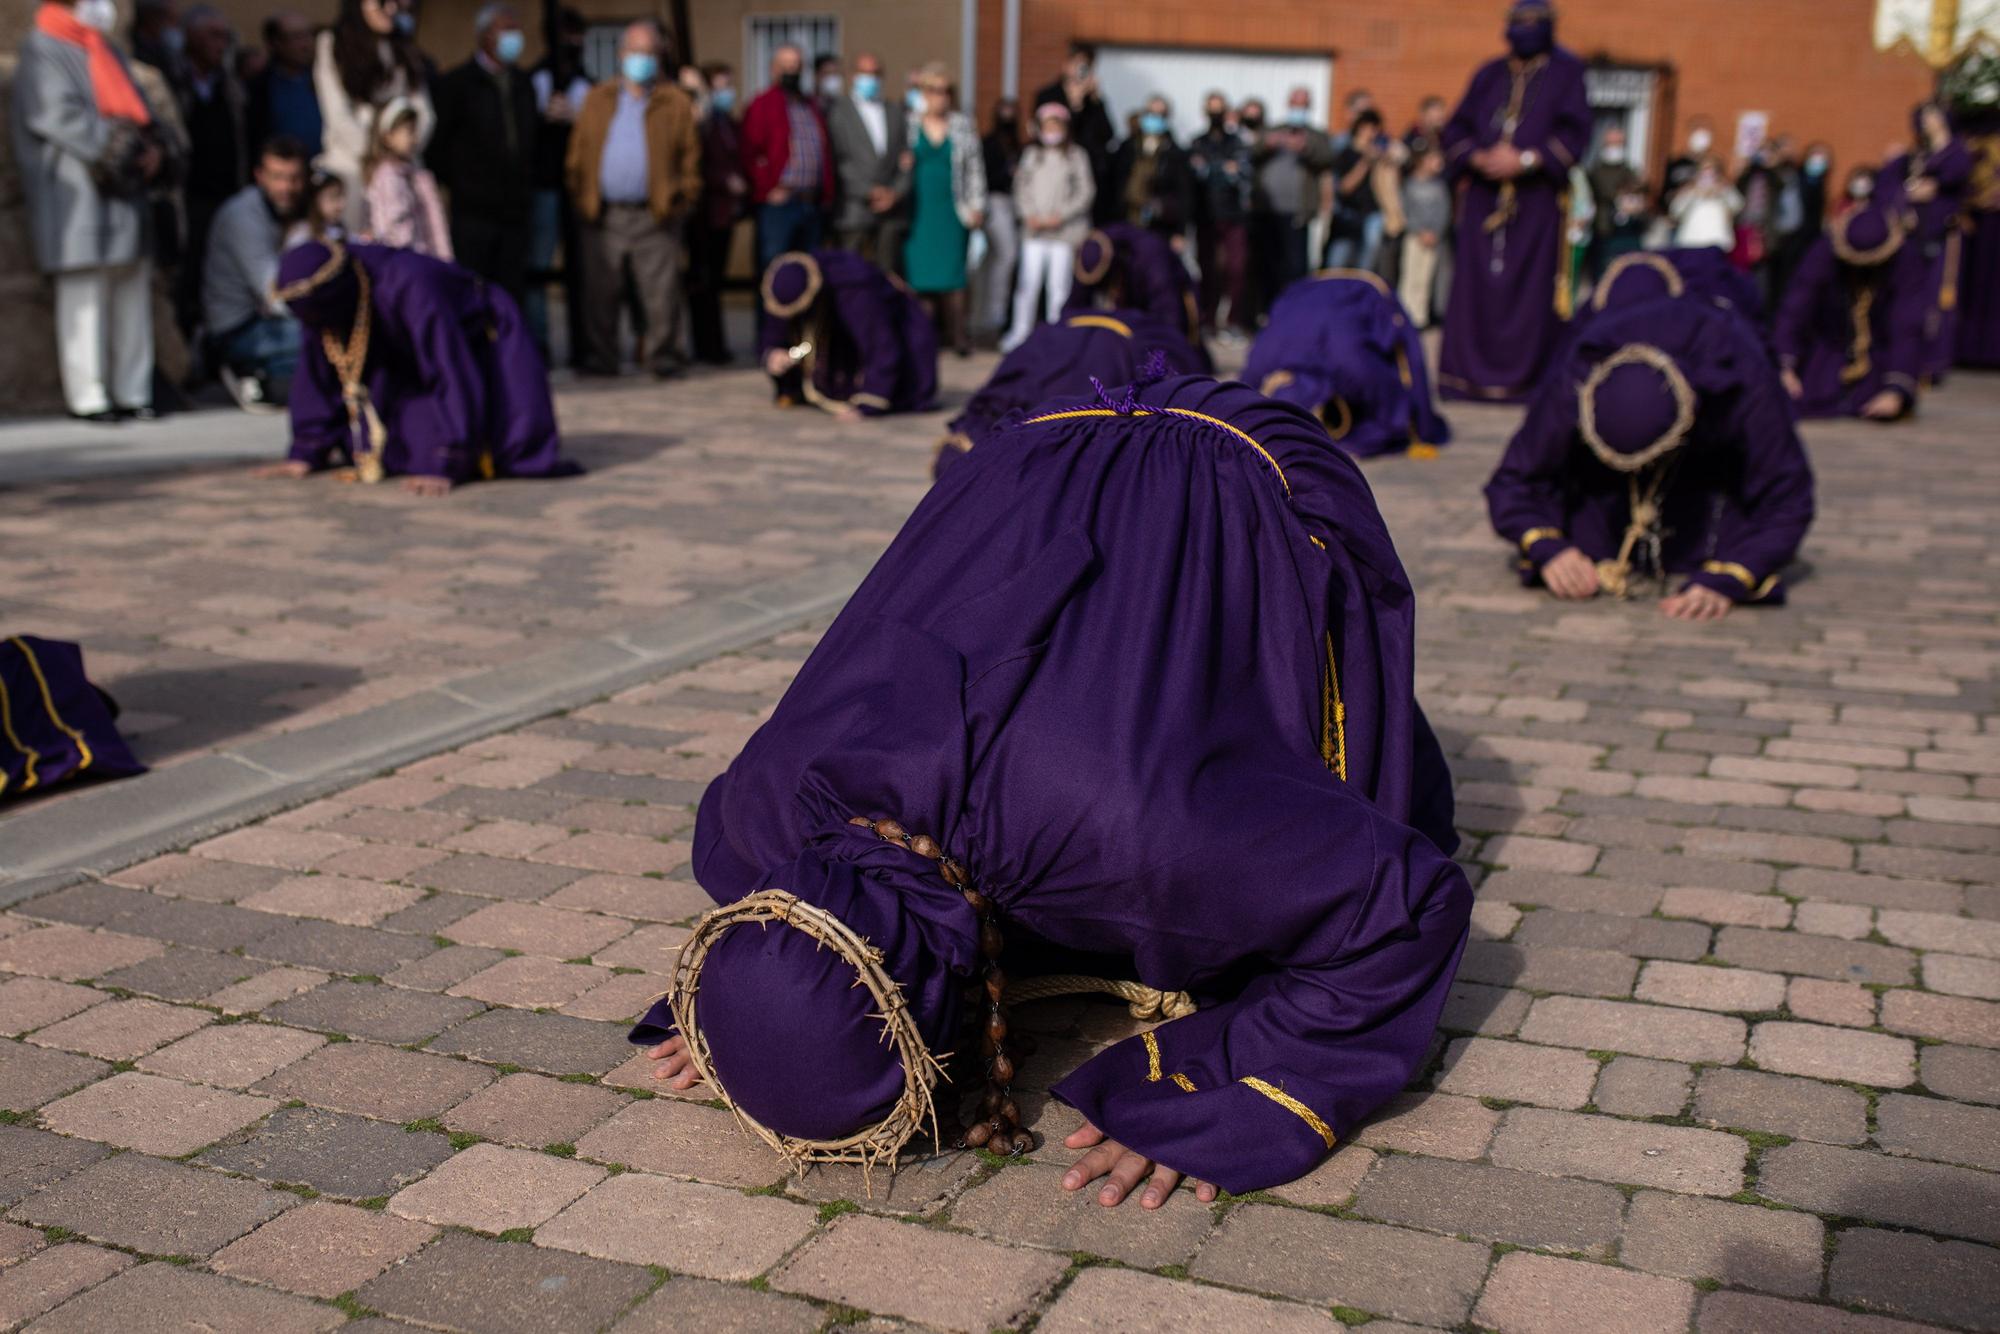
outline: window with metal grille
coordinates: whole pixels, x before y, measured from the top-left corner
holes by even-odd
[[[769,85],[771,60],[777,49],[786,44],[797,46],[805,54],[805,73],[810,78],[813,61],[820,55],[841,55],[841,21],[837,15],[821,14],[762,14],[747,16],[744,21],[744,55],[740,80],[752,95]]]

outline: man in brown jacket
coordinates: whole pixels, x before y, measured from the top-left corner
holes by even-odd
[[[644,19],[626,28],[620,45],[620,75],[593,88],[583,102],[568,148],[566,175],[580,222],[587,349],[578,366],[586,374],[616,375],[618,368],[618,314],[627,266],[641,302],[646,326],[642,360],[661,379],[675,374],[683,363],[674,344],[681,314],[684,223],[702,189],[699,138],[691,101],[661,70],[662,34],[655,23]]]

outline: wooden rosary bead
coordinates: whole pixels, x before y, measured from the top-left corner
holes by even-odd
[[[951,858],[945,858],[940,861],[940,871],[947,883],[955,887],[965,889],[968,883],[968,878],[962,866]]]
[[[1004,1038],[1007,1033],[1007,1024],[1004,1016],[996,1011],[989,1015],[986,1025],[986,1033],[989,1038],[996,1041]]]
[[[1000,1118],[1009,1124],[1018,1127],[1020,1120],[1019,1108],[1014,1099],[1008,1097],[1002,1099],[997,1110]]]
[[[872,822],[868,817],[862,816],[854,816],[847,821],[852,826],[872,827]]]
[[[1003,1053],[994,1056],[991,1067],[991,1074],[994,1080],[1004,1087],[1010,1084],[1015,1072],[1012,1061]]]
[[[997,926],[990,919],[982,923],[980,934],[980,947],[983,954],[989,959],[997,959],[1002,953],[1004,946],[1004,940]]]
[[[919,856],[935,861],[941,857],[942,851],[934,839],[927,835],[912,836],[908,845],[910,851]]]
[[[969,1147],[978,1148],[986,1145],[993,1135],[994,1129],[990,1123],[981,1122],[968,1128],[962,1136],[962,1142]]]
[[[985,980],[985,988],[989,999],[993,1004],[998,1004],[1003,1000],[1006,982],[1004,975],[996,968],[990,970]]]
[[[874,832],[881,838],[892,841],[901,841],[905,839],[906,833],[902,826],[896,821],[889,819],[875,821],[873,826]]]

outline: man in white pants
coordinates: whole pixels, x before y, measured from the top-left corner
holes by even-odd
[[[153,117],[125,62],[104,36],[116,13],[106,0],[52,0],[37,14],[35,27],[22,42],[12,92],[11,126],[39,268],[53,278],[59,366],[64,397],[71,416],[101,423],[151,415],[153,355],[146,189],[162,169],[162,152],[152,132]]]

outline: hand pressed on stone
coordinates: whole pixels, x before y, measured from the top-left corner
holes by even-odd
[[[1601,590],[1595,563],[1577,548],[1570,546],[1544,564],[1541,573],[1544,584],[1554,596],[1567,600],[1581,600],[1593,597]]]
[[[1106,1137],[1103,1132],[1087,1122],[1064,1141],[1067,1148],[1090,1150],[1066,1172],[1060,1184],[1065,1191],[1076,1191],[1101,1176],[1107,1178],[1097,1197],[1099,1204],[1112,1208],[1124,1200],[1143,1177],[1150,1175],[1140,1201],[1142,1209],[1153,1210],[1162,1206],[1182,1180],[1182,1174],[1143,1156]],[[1209,1183],[1193,1182],[1197,1200],[1208,1204],[1217,1198],[1217,1188]]]
[[[256,478],[273,479],[302,479],[308,476],[312,470],[308,461],[288,459],[282,461],[258,465],[252,468],[251,475]]]
[[[684,1037],[675,1035],[647,1050],[646,1057],[658,1062],[653,1073],[653,1079],[669,1081],[669,1087],[677,1091],[686,1091],[701,1080],[693,1064]]]
[[[1731,599],[1714,589],[1701,584],[1690,584],[1679,593],[1662,600],[1659,608],[1669,618],[1700,621],[1718,620],[1727,615],[1734,605]]]

